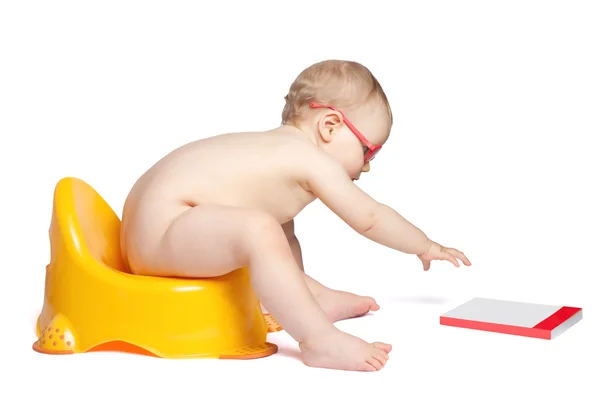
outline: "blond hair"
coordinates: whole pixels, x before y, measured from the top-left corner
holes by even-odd
[[[341,108],[348,108],[365,103],[374,99],[378,100],[383,106],[387,107],[391,124],[393,117],[387,97],[378,81],[368,68],[358,62],[341,60],[326,60],[312,65],[301,72],[290,86],[289,91],[285,98],[285,105],[282,112],[282,124],[289,124],[294,125],[302,116],[311,101]]]

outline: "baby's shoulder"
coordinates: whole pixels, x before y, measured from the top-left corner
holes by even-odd
[[[326,153],[309,139],[295,136],[283,135],[275,140],[275,146],[278,147],[282,156],[289,160],[293,160],[301,162],[305,165],[307,160],[314,160],[319,159],[326,155]]]
[[[342,168],[341,164],[330,155],[317,145],[309,140],[301,138],[292,138],[282,143],[282,150],[279,159],[282,165],[288,166],[294,176],[298,179],[304,181],[309,180],[316,175],[326,174]]]
[[[207,148],[210,148],[210,154],[218,153],[221,161],[227,158],[233,157],[238,165],[248,162],[260,169],[267,169],[274,173],[294,176],[297,179],[305,180],[316,173],[326,173],[329,169],[339,167],[339,163],[334,160],[331,156],[315,143],[308,138],[298,134],[276,129],[271,131],[238,132],[216,136],[206,141]],[[215,145],[222,151],[215,151]]]

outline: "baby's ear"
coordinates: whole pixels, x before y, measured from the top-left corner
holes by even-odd
[[[332,140],[333,135],[337,133],[341,128],[343,124],[343,117],[339,112],[335,111],[329,111],[318,121],[318,130],[321,137],[323,141],[328,142]]]

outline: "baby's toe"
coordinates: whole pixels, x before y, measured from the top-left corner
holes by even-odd
[[[375,349],[374,355],[380,357],[381,357],[385,360],[388,360],[389,358],[389,357],[388,353],[384,351],[379,349]]]
[[[373,345],[375,347],[378,349],[385,351],[387,353],[391,352],[392,348],[393,347],[389,344],[387,344],[379,342],[374,342]]]
[[[384,364],[384,363],[379,360],[374,356],[367,358],[367,363],[377,370],[378,371],[382,369]]]
[[[373,361],[373,362],[366,361],[360,370],[367,372],[372,372],[377,371],[382,368],[381,367],[381,365],[378,369],[375,365],[377,365],[377,361]]]
[[[367,297],[367,300],[369,304],[370,308],[370,310],[375,311],[380,309],[380,307],[377,303],[374,298],[371,297]]]
[[[385,352],[379,353],[378,351],[378,353],[373,355],[373,359],[374,357],[380,363],[382,367],[385,366],[386,363],[388,359],[389,358]]]

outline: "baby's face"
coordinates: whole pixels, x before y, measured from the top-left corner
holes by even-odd
[[[368,172],[371,166],[369,161],[365,165],[365,155],[369,150],[353,132],[344,124],[339,135],[332,140],[331,152],[343,165],[351,179],[358,180],[362,172]],[[346,116],[350,121],[369,142],[374,145],[383,145],[388,139],[391,127],[391,122],[387,108],[379,104],[370,104],[363,107],[359,110],[351,114]]]

